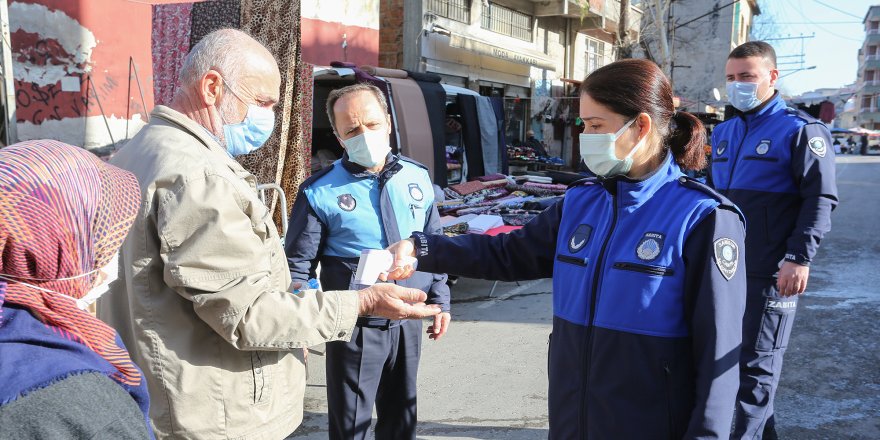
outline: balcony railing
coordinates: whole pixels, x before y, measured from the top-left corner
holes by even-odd
[[[877,112],[877,108],[875,107],[863,107],[859,109],[860,114],[861,113],[870,113]]]
[[[870,80],[864,80],[863,85],[866,86],[876,86],[880,85],[880,79],[872,79]]]
[[[865,55],[865,61],[880,60],[880,54],[868,54],[870,55]]]
[[[880,34],[880,29],[867,29],[866,32],[867,35],[873,35]]]

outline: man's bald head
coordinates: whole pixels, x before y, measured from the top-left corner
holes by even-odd
[[[223,126],[242,122],[247,116],[249,105],[273,109],[280,99],[280,88],[281,78],[277,63],[268,49],[246,33],[233,29],[220,29],[205,36],[195,45],[187,57],[181,70],[180,85],[170,106],[206,128],[221,144],[225,145]]]
[[[180,86],[185,87],[192,86],[202,79],[209,70],[218,70],[228,82],[235,83],[244,70],[257,70],[278,72],[277,63],[268,49],[248,34],[239,30],[226,28],[214,31],[206,35],[192,48],[183,65],[180,74]]]

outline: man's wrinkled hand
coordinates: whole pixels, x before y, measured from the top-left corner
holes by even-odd
[[[426,293],[418,289],[402,287],[392,283],[379,283],[359,291],[359,316],[379,316],[394,320],[403,319],[421,319],[439,314],[442,310],[436,305],[427,305],[423,302],[427,299]]]
[[[777,288],[781,297],[788,297],[801,294],[806,290],[809,274],[809,267],[792,262],[786,260],[783,264],[778,273],[777,284]]]
[[[434,316],[434,321],[433,325],[429,326],[427,330],[430,339],[434,340],[438,340],[445,335],[448,330],[449,325],[451,321],[451,314],[447,312],[444,312]]]
[[[415,257],[415,246],[412,238],[398,241],[387,248],[395,258],[392,269],[386,274],[380,274],[380,280],[384,281],[393,280],[402,280],[411,277],[415,271],[414,267],[411,263],[411,259]]]

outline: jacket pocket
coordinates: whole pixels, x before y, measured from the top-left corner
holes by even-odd
[[[673,410],[675,402],[674,390],[672,374],[668,361],[663,360],[663,367],[665,391],[667,405],[668,426],[669,438],[672,439],[676,438],[675,414]]]
[[[255,351],[251,353],[251,370],[253,381],[252,393],[254,404],[261,404],[269,401],[269,375],[263,358],[270,353]]]
[[[647,265],[623,262],[617,262],[612,266],[616,269],[625,270],[660,276],[670,276],[674,274],[674,270],[668,267],[651,265]]]
[[[746,156],[742,158],[745,160],[759,161],[766,162],[778,162],[780,158],[769,156]]]
[[[797,300],[792,298],[777,298],[769,297],[765,306],[761,322],[761,326],[755,344],[756,351],[770,352],[787,348],[797,304]]]
[[[589,259],[587,258],[558,254],[556,258],[558,261],[579,266],[586,267],[588,264]]]

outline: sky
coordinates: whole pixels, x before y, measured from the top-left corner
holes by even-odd
[[[763,14],[756,17],[752,36],[762,39],[816,35],[812,38],[769,41],[775,48],[779,63],[793,63],[779,65],[780,70],[816,66],[813,70],[791,71],[780,71],[781,80],[778,86],[782,91],[794,95],[824,87],[840,87],[857,81],[858,51],[866,37],[862,21],[871,5],[880,5],[880,0],[757,0]]]

